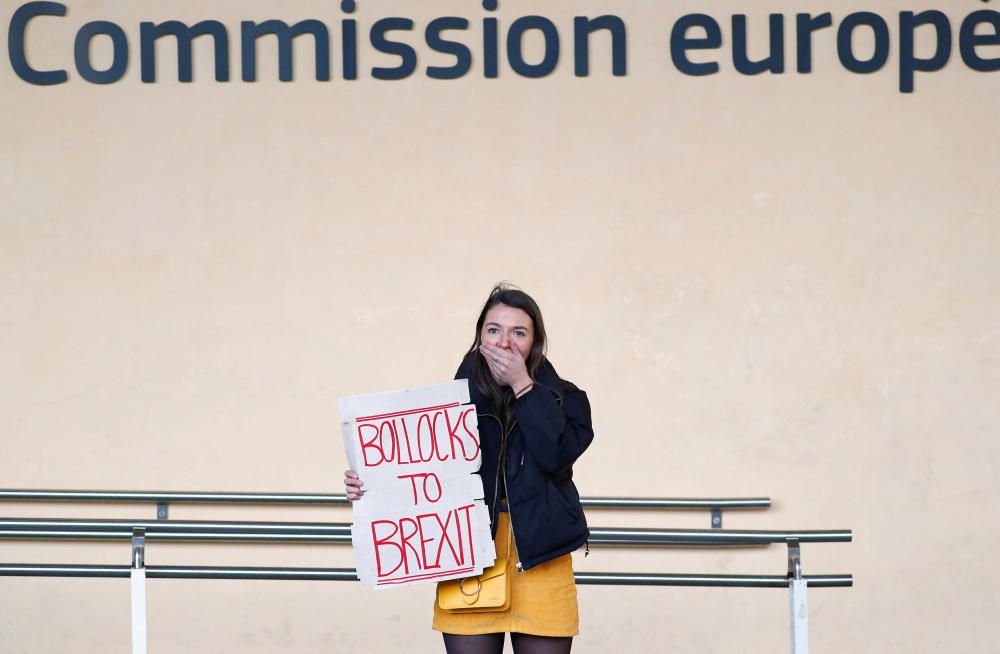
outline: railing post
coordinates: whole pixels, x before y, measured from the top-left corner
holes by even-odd
[[[147,636],[146,629],[147,625],[146,614],[146,574],[144,562],[145,528],[133,528],[130,581],[131,589],[132,654],[147,654]]]
[[[788,541],[788,550],[790,601],[791,641],[791,654],[808,654],[808,619],[807,580],[802,577],[802,571],[800,545],[797,541]]]

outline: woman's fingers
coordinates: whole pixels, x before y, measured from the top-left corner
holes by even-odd
[[[500,353],[504,351],[487,344],[482,344],[479,349],[494,377],[499,381],[501,375],[500,360],[501,362]]]
[[[511,340],[511,346],[514,350],[509,350],[484,343],[480,345],[480,350],[495,379],[501,384],[509,386],[526,372],[524,360],[516,344]]]
[[[509,365],[508,367],[512,374],[512,381],[522,371],[526,371],[526,362],[515,340],[510,341],[511,348],[510,357],[508,360]]]
[[[485,343],[480,346],[480,351],[488,363],[496,364],[501,358],[500,357],[507,351]]]
[[[505,376],[506,370],[506,364],[504,360],[498,357],[488,361],[489,366],[493,372],[495,378],[502,384],[506,384]]]
[[[361,490],[362,482],[353,470],[348,469],[344,473],[344,480],[346,496],[349,501],[354,501],[361,498],[363,495],[363,491]]]
[[[504,367],[508,367],[512,357],[515,356],[508,350],[487,344],[483,344],[480,348],[487,362],[495,366]]]

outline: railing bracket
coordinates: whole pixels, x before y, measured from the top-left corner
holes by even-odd
[[[793,540],[787,542],[788,552],[788,571],[790,598],[791,654],[808,654],[808,610],[807,591],[808,583],[802,574],[802,567],[800,543]]]
[[[802,579],[801,551],[799,541],[787,541],[788,553],[788,573],[789,579]]]
[[[130,574],[131,584],[132,616],[132,654],[147,654],[147,639],[146,630],[147,624],[146,611],[146,572],[144,556],[145,552],[145,528],[133,528],[132,536],[131,559],[131,570]]]

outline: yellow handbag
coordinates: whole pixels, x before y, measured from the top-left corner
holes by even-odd
[[[456,612],[481,612],[504,611],[510,607],[510,580],[507,573],[507,558],[497,558],[492,566],[483,570],[481,575],[440,582],[437,587],[437,602],[442,610]],[[508,531],[508,551],[510,551],[510,535]]]

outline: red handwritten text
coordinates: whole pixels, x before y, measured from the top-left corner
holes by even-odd
[[[456,571],[475,565],[475,548],[472,539],[472,525],[470,513],[475,504],[468,504],[441,514],[432,512],[393,520],[375,520],[370,524],[375,553],[378,583],[408,579],[422,579],[452,574]]]
[[[460,459],[471,462],[479,455],[480,445],[475,427],[476,421],[475,406],[457,406],[451,407],[435,407],[379,416],[370,416],[357,419],[357,436],[359,440],[365,466],[374,467],[386,464],[404,465]]]

